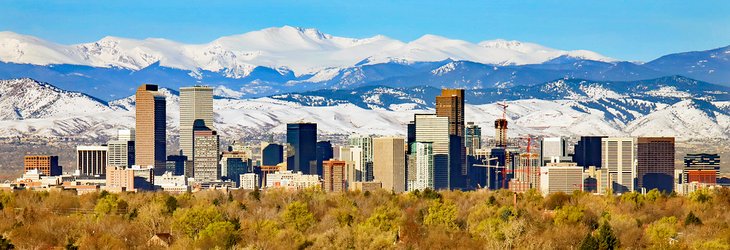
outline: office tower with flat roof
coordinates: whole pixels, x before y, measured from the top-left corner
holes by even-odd
[[[323,174],[323,169],[322,165],[324,161],[328,160],[333,159],[334,156],[333,149],[332,145],[330,141],[319,141],[316,145],[316,160],[317,164],[316,169],[316,174],[322,176]]]
[[[57,176],[62,174],[62,168],[58,162],[58,156],[42,155],[28,155],[24,157],[24,173],[34,169],[44,175],[49,176]]]
[[[301,172],[306,175],[312,174],[316,174],[316,154],[317,132],[317,123],[289,123],[287,126],[287,169],[293,172]]]
[[[188,156],[189,159],[194,160],[193,143],[193,128],[195,120],[203,120],[208,127],[212,130],[215,130],[213,116],[213,88],[206,86],[195,86],[191,87],[184,87],[180,88],[180,103],[179,136],[180,150],[182,155]]]
[[[76,150],[77,152],[77,169],[81,175],[94,176],[98,175],[102,176],[106,174],[108,146],[77,146]]]
[[[561,159],[567,157],[567,145],[566,140],[562,137],[547,137],[540,140],[540,145],[541,165],[543,166],[550,162],[561,162]]]
[[[219,180],[221,176],[220,168],[218,167],[220,146],[219,137],[216,132],[206,126],[203,120],[196,120],[193,130],[193,168],[195,181],[206,182]]]
[[[431,189],[435,189],[434,167],[433,142],[415,142],[412,146],[411,150],[414,158],[415,158],[412,169],[409,169],[409,175],[414,175],[412,178],[409,176],[408,191],[419,190],[423,190],[427,188]]]
[[[261,152],[262,156],[262,160],[261,165],[268,166],[275,166],[280,163],[284,161],[283,154],[284,156],[284,149],[283,145],[270,143],[262,144]]]
[[[449,121],[449,134],[464,137],[464,89],[442,89],[441,95],[436,97],[436,115],[440,117],[447,117]]]
[[[406,141],[402,138],[388,137],[373,138],[373,174],[375,182],[381,182],[384,189],[391,190],[395,192],[404,192],[406,187],[405,150],[404,146]]]
[[[597,170],[601,168],[601,138],[607,138],[607,136],[581,136],[580,141],[578,141],[574,148],[574,154],[573,159],[578,165],[583,167],[587,170],[590,166],[594,166]]]
[[[168,155],[167,157],[166,168],[166,172],[168,172],[172,174],[173,175],[185,175],[185,167],[187,160],[188,162],[187,156],[181,155]],[[192,176],[192,174],[189,175]]]
[[[414,119],[416,124],[416,142],[431,142],[432,146],[434,171],[434,189],[450,189],[450,162],[449,151],[450,147],[449,122],[448,117],[440,117],[434,114],[416,114]]]
[[[240,177],[242,174],[254,172],[253,163],[251,158],[245,152],[235,151],[228,151],[221,154],[220,164],[221,178],[223,180],[229,180],[235,182],[238,187],[241,183]]]
[[[360,149],[351,152],[361,159],[353,159],[353,161],[356,161],[356,170],[357,172],[356,181],[360,181],[364,182],[373,180],[373,174],[372,170],[373,162],[373,151],[372,136],[354,135],[348,138],[348,143],[352,148],[356,148]]]
[[[598,189],[599,193],[605,193],[609,189],[615,193],[621,193],[630,192],[636,190],[636,153],[635,144],[636,140],[633,138],[616,138],[611,137],[607,138],[602,138],[602,171]]]
[[[548,166],[540,168],[540,181],[539,188],[544,196],[552,193],[561,192],[569,194],[575,191],[581,191],[583,187],[583,167],[573,166]]]
[[[465,131],[465,137],[466,155],[474,155],[474,150],[482,147],[481,142],[481,126],[476,125],[472,122],[468,122]]]
[[[341,192],[346,190],[345,173],[346,163],[345,161],[331,160],[323,161],[323,190],[326,192]]]
[[[123,129],[118,131],[118,135],[116,140],[112,140],[107,142],[108,150],[108,158],[107,162],[109,166],[113,166],[125,168],[130,167],[135,164],[135,153],[134,130]]]
[[[639,137],[637,141],[637,183],[640,188],[644,188],[648,191],[656,188],[660,191],[669,193],[673,190],[675,163],[674,164],[675,154],[675,137]]]
[[[166,164],[166,102],[164,94],[158,91],[158,85],[144,84],[137,89],[136,96],[136,116],[135,139],[135,164],[143,166],[153,166],[155,175],[161,175],[165,172]]]
[[[684,165],[681,183],[687,183],[695,181],[702,183],[717,183],[717,179],[720,173],[720,155],[718,154],[697,153],[697,154],[690,153],[685,155],[683,159]]]

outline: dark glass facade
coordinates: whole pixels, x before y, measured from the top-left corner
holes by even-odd
[[[283,162],[283,146],[278,144],[268,144],[267,146],[262,149],[262,162],[261,164],[265,166],[274,166],[278,164]]]
[[[317,131],[317,125],[314,123],[291,123],[287,125],[287,169],[296,172],[300,171],[304,174],[316,174],[316,153]]]

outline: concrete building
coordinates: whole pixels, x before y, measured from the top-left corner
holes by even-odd
[[[581,191],[583,186],[583,167],[573,166],[575,167],[540,167],[540,187],[541,193],[545,196],[552,193],[561,192],[569,194],[576,190]]]
[[[317,174],[316,155],[317,131],[317,123],[291,123],[287,125],[287,168],[293,172],[301,172],[304,174]]]
[[[221,176],[221,172],[218,166],[220,144],[219,137],[216,132],[205,126],[202,120],[196,120],[196,125],[193,132],[193,171],[196,182],[209,182],[219,180]]]
[[[540,142],[540,153],[542,161],[540,165],[543,166],[549,162],[554,162],[555,160],[560,161],[561,158],[567,157],[567,144],[565,138],[561,137],[545,137]]]
[[[181,155],[169,155],[167,156],[166,167],[166,173],[168,172],[173,174],[174,175],[185,175],[191,177],[192,177],[193,173],[188,173],[188,175],[186,175],[186,164],[188,163],[188,159],[187,156]]]
[[[220,164],[221,178],[223,179],[230,180],[236,183],[236,186],[240,186],[240,175],[253,172],[253,163],[251,158],[244,152],[231,151],[229,152],[223,152],[221,156]]]
[[[180,88],[180,110],[179,128],[180,134],[179,141],[181,154],[187,156],[190,160],[194,160],[193,143],[193,129],[195,120],[203,120],[208,127],[212,130],[215,130],[213,118],[213,88],[206,86],[194,86],[192,87],[184,87]]]
[[[701,153],[699,154],[688,154],[683,158],[684,166],[684,174],[682,179],[683,183],[688,183],[694,181],[705,183],[717,183],[717,179],[720,173],[720,161],[721,159],[719,154],[711,154]],[[709,176],[714,174],[714,179]]]
[[[499,147],[503,148],[507,146],[508,140],[507,132],[508,130],[508,122],[507,120],[502,118],[497,118],[494,123],[495,133],[495,147]]]
[[[538,153],[522,153],[518,154],[517,165],[514,172],[513,177],[514,180],[521,181],[514,184],[526,185],[527,190],[531,188],[539,189],[540,185],[540,167],[542,167],[540,158]]]
[[[380,182],[352,182],[349,188],[352,191],[371,192],[376,190],[382,188],[382,186]]]
[[[474,155],[476,149],[482,148],[481,126],[480,127],[472,122],[468,122],[465,131],[465,137],[466,155]]]
[[[320,188],[321,183],[318,175],[307,175],[300,172],[295,173],[287,170],[288,171],[281,171],[267,174],[266,179],[266,188],[284,188],[290,190],[298,190],[308,188]]]
[[[441,117],[431,114],[416,114],[414,119],[416,126],[416,142],[432,142],[434,169],[434,189],[450,189],[450,161],[449,152],[450,146],[449,123],[447,117]]]
[[[58,156],[42,155],[28,155],[24,157],[24,172],[28,172],[31,170],[37,170],[41,174],[47,176],[57,176],[62,174],[62,168],[58,162]]]
[[[159,175],[163,174],[166,168],[166,100],[164,94],[158,91],[158,85],[144,84],[137,89],[136,96],[135,157],[135,164],[143,166],[154,166],[154,170],[155,174]]]
[[[449,147],[449,173],[448,188],[453,189],[463,189],[466,185],[466,180],[468,173],[468,169],[466,163],[465,130],[464,119],[464,89],[442,89],[441,95],[436,97],[436,115],[439,117],[447,117],[449,125],[449,138],[450,142]]]
[[[113,167],[106,168],[106,183],[105,190],[112,192],[135,192],[145,190],[153,190],[154,181],[153,168],[151,167],[141,167],[136,165],[129,168]]]
[[[316,174],[322,176],[323,174],[323,162],[330,159],[333,159],[334,157],[333,147],[330,141],[318,141],[316,145],[316,172],[311,174]]]
[[[240,179],[240,183],[239,187],[240,189],[249,190],[254,190],[258,187],[259,179],[259,175],[255,173],[244,173],[246,174],[241,174],[239,178]]]
[[[355,181],[361,181],[365,182],[372,181],[374,177],[372,170],[373,158],[373,138],[369,136],[357,135],[353,135],[348,138],[348,144],[351,148],[352,159],[355,163],[356,172]]]
[[[434,163],[433,144],[432,142],[414,142],[411,151],[415,160],[412,166],[413,170],[414,178],[411,178],[412,181],[408,184],[408,189],[409,191],[429,189],[435,189]]]
[[[346,170],[346,161],[331,160],[323,161],[323,186],[323,190],[326,192],[341,192],[346,190],[346,178],[345,174]]]
[[[636,190],[636,186],[635,182],[636,176],[636,151],[634,138],[612,138],[602,138],[602,145],[601,149],[602,153],[601,171],[605,171],[603,172],[599,181],[598,188],[598,193],[606,193],[609,189],[614,193],[621,193],[630,192]]]
[[[639,188],[644,188],[647,192],[653,189],[657,189],[662,192],[671,193],[673,189],[673,178],[675,167],[674,159],[675,157],[675,141],[674,137],[639,137],[637,141],[637,183]]]
[[[373,161],[374,182],[381,182],[384,189],[391,190],[397,192],[404,192],[406,187],[405,150],[404,146],[406,141],[402,138],[388,137],[373,138]]]
[[[97,175],[102,176],[106,174],[108,146],[77,146],[76,150],[77,152],[77,169],[81,175],[95,176]]]

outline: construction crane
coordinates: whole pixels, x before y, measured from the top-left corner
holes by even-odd
[[[502,107],[503,111],[502,115],[502,119],[505,119],[506,121],[506,110],[509,105],[506,103],[506,99],[502,101],[504,102],[502,103],[497,103],[498,106]]]

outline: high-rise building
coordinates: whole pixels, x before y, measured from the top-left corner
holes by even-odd
[[[519,157],[517,167],[514,173],[514,179],[524,182],[527,186],[527,188],[534,188],[539,189],[540,179],[540,169],[541,165],[540,162],[539,154],[535,153],[522,153],[517,156]]]
[[[206,126],[203,120],[196,120],[193,130],[193,168],[195,180],[201,182],[207,182],[219,180],[221,175],[220,167],[218,167],[220,146],[219,137],[216,132]]]
[[[503,148],[507,146],[507,138],[508,122],[505,118],[500,118],[495,120],[495,147],[501,147]]]
[[[168,172],[172,174],[173,175],[186,175],[185,170],[185,166],[188,161],[187,156],[181,155],[168,155],[167,157],[166,168],[166,172]],[[192,173],[188,173],[190,174],[188,175],[192,177]]]
[[[102,176],[106,174],[107,158],[108,146],[77,146],[77,169],[81,175],[95,176],[98,175]]]
[[[601,138],[608,138],[605,136],[581,136],[580,141],[575,145],[574,150],[574,154],[573,159],[578,165],[583,167],[587,169],[591,166],[595,166],[597,170],[601,168]]]
[[[434,167],[433,142],[415,142],[412,146],[411,153],[412,151],[414,159],[413,168],[410,172],[413,176],[408,184],[408,191],[418,190],[422,190],[427,188],[431,189],[435,189],[434,176]]]
[[[387,137],[373,138],[373,163],[374,181],[381,182],[384,189],[391,190],[395,192],[404,192],[406,187],[405,150],[404,146],[405,142],[404,138]]]
[[[107,161],[109,166],[115,166],[124,168],[129,167],[135,164],[135,152],[134,131],[127,129],[123,129],[118,131],[117,140],[112,140],[107,142],[108,150],[108,157]]]
[[[332,145],[330,141],[319,141],[316,145],[316,161],[317,163],[316,174],[322,176],[323,174],[323,162],[330,159],[333,159],[334,156],[333,149]]]
[[[482,138],[481,137],[481,127],[480,127],[472,122],[468,122],[465,131],[465,137],[466,155],[474,155],[474,150],[482,147],[481,142]]]
[[[252,160],[245,152],[235,151],[229,151],[227,152],[223,152],[221,156],[220,163],[221,179],[225,180],[229,180],[235,182],[238,187],[241,183],[240,177],[242,174],[254,172]]]
[[[675,141],[674,137],[639,137],[637,143],[637,183],[639,187],[644,188],[648,191],[656,188],[660,191],[669,193],[673,190],[675,163],[674,164],[675,152]]]
[[[62,168],[58,162],[58,156],[42,155],[28,155],[24,157],[24,173],[34,169],[40,173],[47,176],[57,176],[62,174]]]
[[[545,137],[540,142],[540,153],[542,161],[541,166],[545,165],[549,162],[561,162],[561,159],[567,157],[567,145],[566,140],[562,137]]]
[[[694,181],[702,183],[716,183],[720,172],[720,154],[711,154],[701,153],[699,154],[687,154],[684,158],[684,173],[682,176],[682,183],[688,183]]]
[[[616,193],[621,193],[630,192],[636,190],[635,182],[636,176],[636,159],[635,138],[616,138],[610,137],[608,138],[602,138],[602,167],[601,180],[598,180],[599,184],[598,193],[604,193],[609,189]]]
[[[352,160],[355,161],[356,175],[356,181],[368,182],[373,180],[373,174],[372,170],[373,164],[373,150],[372,137],[368,136],[354,135],[349,137],[348,141],[350,146],[354,149],[351,153],[353,156]],[[354,157],[358,157],[360,159],[355,159]]]
[[[270,143],[265,143],[265,145],[262,145],[261,152],[262,156],[262,160],[261,165],[268,166],[275,166],[278,164],[283,162],[284,149],[283,145]]]
[[[442,89],[441,95],[436,97],[436,115],[440,117],[448,117],[449,123],[449,134],[464,137],[464,89]]]
[[[540,189],[543,195],[547,195],[551,193],[561,192],[570,194],[574,191],[578,191],[582,190],[583,184],[583,167],[573,166],[564,166],[556,167],[548,166],[540,168]]]
[[[196,86],[192,87],[184,87],[180,88],[180,103],[179,136],[180,150],[182,155],[188,156],[189,159],[194,160],[193,143],[193,128],[195,120],[203,120],[208,127],[212,130],[214,130],[213,109],[213,88],[206,86]]]
[[[431,142],[432,144],[434,172],[434,189],[450,189],[450,161],[449,152],[450,146],[449,123],[447,117],[439,117],[434,114],[416,114],[414,119],[416,124],[416,142]]]
[[[165,96],[158,90],[158,85],[144,84],[137,89],[136,96],[136,120],[135,143],[135,164],[143,166],[154,166],[154,175],[161,175],[165,172],[166,158],[166,103]]]
[[[324,185],[323,190],[326,192],[341,192],[346,190],[345,173],[346,163],[345,161],[331,160],[327,160],[323,162],[323,183]]]
[[[316,174],[316,154],[317,132],[317,123],[291,123],[287,125],[287,169],[296,172],[301,172],[306,175],[311,174]]]

